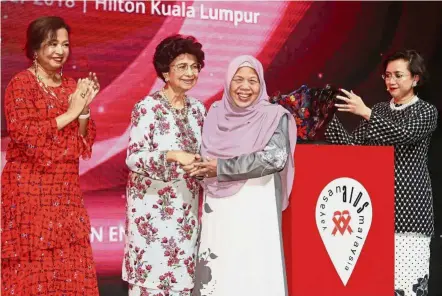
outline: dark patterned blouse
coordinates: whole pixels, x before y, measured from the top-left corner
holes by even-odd
[[[436,129],[438,112],[434,106],[416,97],[408,106],[395,105],[391,102],[380,102],[373,107],[371,117],[368,121],[364,119],[352,133],[348,134],[336,116],[331,121],[325,134],[327,140],[335,144],[371,145],[380,146],[394,146],[395,156],[395,229],[397,233],[418,233],[430,236],[434,233],[432,191],[428,165],[428,151],[432,133]]]

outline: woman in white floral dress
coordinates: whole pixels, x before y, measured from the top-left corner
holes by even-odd
[[[205,106],[195,99],[184,94],[196,84],[199,72],[204,65],[204,53],[195,38],[176,35],[165,39],[157,46],[154,58],[154,65],[158,75],[165,83],[165,87],[135,104],[132,112],[130,138],[127,153],[126,163],[130,171],[127,185],[126,236],[122,274],[123,279],[129,283],[129,296],[148,295],[163,296],[171,295],[189,296],[194,286],[194,275],[199,224],[198,217],[198,202],[201,189],[198,181],[184,172],[182,167],[200,159],[199,154],[201,139],[201,134],[205,113]]]

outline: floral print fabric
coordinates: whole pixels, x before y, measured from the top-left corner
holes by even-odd
[[[395,296],[428,296],[428,290],[429,268],[430,250],[430,244],[431,238],[420,234],[410,233],[402,233],[400,234],[395,234]]]
[[[171,109],[158,92],[138,102],[134,107],[131,118],[131,128],[126,163],[130,171],[127,187],[126,234],[123,268],[123,279],[131,284],[134,289],[141,292],[145,288],[155,295],[167,295],[175,293],[187,293],[194,287],[194,273],[197,248],[196,244],[199,233],[199,220],[198,216],[199,195],[203,192],[196,179],[188,177],[177,163],[168,163],[166,160],[167,150],[182,150],[192,153],[199,153],[201,141],[201,133],[206,109],[200,102],[192,98],[186,98],[187,116],[181,110]]]

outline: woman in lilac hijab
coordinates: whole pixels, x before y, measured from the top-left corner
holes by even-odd
[[[194,295],[223,296],[227,295],[256,296],[283,296],[287,294],[281,231],[281,212],[287,207],[294,176],[294,164],[293,155],[296,142],[296,125],[293,118],[288,111],[279,105],[269,103],[262,66],[258,60],[251,56],[238,56],[229,65],[222,100],[214,103],[211,107],[206,118],[203,129],[201,154],[205,161],[200,163],[195,163],[185,168],[193,175],[204,179],[205,197],[199,253],[196,269],[196,279]]]

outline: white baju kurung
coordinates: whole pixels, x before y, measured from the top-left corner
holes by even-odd
[[[189,295],[194,285],[195,262],[197,253],[197,239],[199,235],[198,202],[201,188],[196,179],[188,177],[177,163],[167,163],[166,156],[168,150],[182,150],[192,153],[199,153],[205,109],[201,102],[191,98],[186,98],[187,116],[183,110],[173,109],[158,92],[136,104],[132,112],[130,138],[126,162],[130,172],[127,187],[126,232],[122,278],[130,284],[129,295],[185,295]]]

